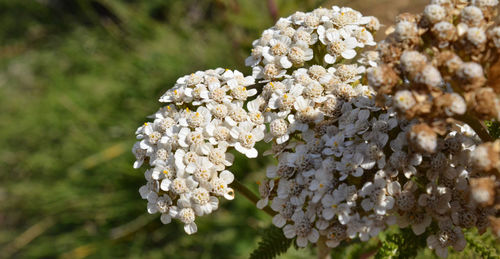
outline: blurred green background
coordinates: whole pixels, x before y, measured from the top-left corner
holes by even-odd
[[[235,69],[248,73],[249,69],[244,67],[244,60],[250,50],[252,41],[279,16],[286,16],[298,10],[309,11],[319,6],[346,5],[379,17],[384,24],[390,25],[395,15],[401,11],[420,10],[427,1],[393,0],[326,1],[312,0],[181,0],[73,0],[0,0],[0,258],[245,258],[256,248],[260,233],[270,224],[271,218],[260,212],[248,201],[241,197],[232,202],[222,202],[222,207],[211,216],[198,218],[198,234],[187,236],[178,222],[163,226],[158,216],[146,214],[146,201],[140,199],[138,188],[144,184],[143,169],[135,170],[131,167],[134,160],[130,150],[135,141],[134,130],[161,105],[156,101],[179,77],[197,70],[219,67]],[[249,162],[239,156],[232,170],[238,178],[254,190],[267,159]],[[301,258],[314,254],[310,249],[291,250],[284,257]],[[376,249],[375,243],[365,249]]]

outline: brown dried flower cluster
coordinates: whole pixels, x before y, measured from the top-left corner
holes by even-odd
[[[500,120],[500,26],[494,22],[498,11],[498,1],[492,0],[461,1],[457,0],[432,0],[422,13],[417,15],[405,13],[398,16],[394,27],[388,28],[388,37],[377,45],[380,58],[380,65],[368,71],[369,84],[378,91],[377,101],[380,106],[394,106],[401,117],[415,122],[407,135],[408,143],[415,152],[439,155],[443,145],[447,146],[447,135],[457,126],[470,126],[484,142],[463,156],[463,164],[469,172],[471,191],[464,199],[478,207],[490,217],[490,224],[500,236],[500,221],[498,217],[500,205],[500,139],[494,142],[480,121],[487,120]]]

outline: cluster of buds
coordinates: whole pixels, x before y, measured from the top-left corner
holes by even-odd
[[[379,66],[368,71],[369,84],[378,91],[377,102],[382,107],[389,106],[395,108],[401,118],[415,122],[406,135],[409,151],[421,154],[423,159],[422,164],[428,163],[433,170],[424,171],[418,166],[415,176],[427,175],[428,181],[437,181],[436,190],[447,188],[453,195],[446,194],[442,191],[435,192],[440,197],[451,196],[446,203],[452,213],[447,216],[441,214],[433,217],[438,223],[438,232],[427,239],[428,246],[436,250],[437,254],[443,257],[447,255],[447,247],[452,246],[457,250],[461,250],[450,242],[450,233],[458,234],[460,228],[469,228],[476,225],[482,231],[488,223],[488,215],[492,220],[498,210],[495,199],[500,182],[496,181],[500,156],[498,140],[494,143],[489,142],[491,139],[479,120],[500,120],[500,89],[494,75],[488,72],[498,64],[500,41],[500,27],[495,25],[495,19],[497,15],[498,1],[462,1],[434,0],[426,6],[422,14],[416,15],[406,13],[398,16],[396,25],[389,30],[390,34],[377,46],[380,59]],[[449,171],[453,171],[471,183],[449,186]],[[456,127],[462,128],[462,135],[457,133]],[[476,132],[464,129],[472,126]],[[487,142],[478,146],[482,142]]]
[[[227,186],[234,180],[233,174],[225,168],[233,163],[233,155],[227,152],[233,147],[238,151],[250,158],[257,157],[257,151],[254,147],[255,143],[263,139],[265,126],[263,117],[252,102],[245,103],[249,97],[257,94],[255,89],[247,90],[247,86],[254,85],[253,77],[245,77],[239,72],[220,68],[213,70],[201,71],[180,78],[174,87],[165,93],[159,101],[169,104],[160,109],[152,116],[153,122],[147,122],[136,130],[138,141],[132,150],[136,157],[135,168],[139,168],[146,159],[151,167],[145,173],[147,184],[141,187],[139,191],[143,199],[148,199],[148,213],[161,213],[161,221],[167,225],[174,217],[185,224],[186,233],[191,234],[197,231],[194,217],[209,214],[218,208],[218,196],[231,200],[235,197],[233,189]]]

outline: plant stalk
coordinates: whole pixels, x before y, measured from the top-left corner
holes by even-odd
[[[475,118],[470,114],[466,113],[466,114],[454,117],[455,119],[463,122],[467,124],[476,132],[483,142],[487,142],[492,141],[494,140],[492,136],[489,133],[485,126],[479,120]]]
[[[256,205],[259,200],[259,197],[254,194],[253,192],[240,182],[239,181],[235,179],[232,183],[231,185],[234,189],[240,193],[251,202],[255,205]],[[262,210],[272,217],[277,213],[270,209],[271,208],[267,206],[262,209]]]
[[[318,255],[318,259],[331,259],[331,254],[330,256],[331,247],[330,249],[327,245],[326,247],[326,239],[324,236],[320,236],[320,237],[317,242]]]

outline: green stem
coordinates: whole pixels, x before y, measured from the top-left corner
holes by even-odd
[[[259,197],[254,194],[253,192],[240,182],[236,179],[232,182],[231,186],[245,197],[251,202],[255,205],[256,205],[259,200]],[[262,209],[262,210],[272,217],[277,214],[267,206]]]
[[[263,88],[267,83],[258,82],[252,85],[247,86],[246,88],[249,89],[255,89],[259,92],[257,93],[260,94],[262,92]]]

